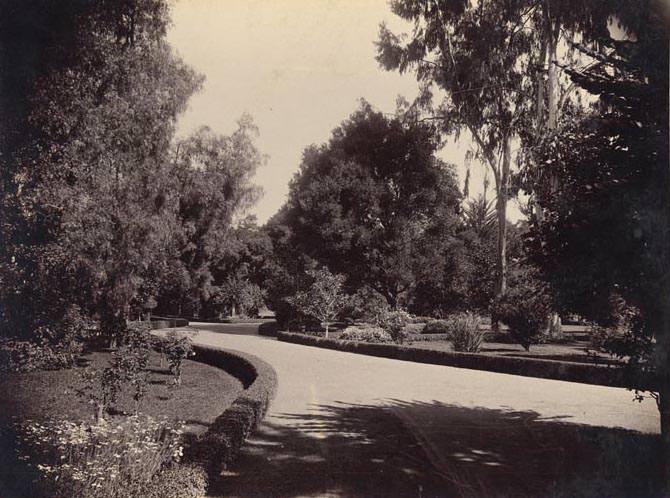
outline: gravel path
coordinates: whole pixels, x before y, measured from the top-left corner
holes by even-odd
[[[270,363],[278,373],[279,389],[271,410],[257,434],[249,442],[219,493],[228,497],[453,496],[540,496],[556,482],[562,482],[588,468],[613,467],[602,447],[621,439],[638,449],[654,442],[648,434],[657,434],[658,416],[654,402],[634,403],[630,391],[618,389],[400,361],[284,343],[257,335],[257,325],[191,324],[200,330],[194,341],[252,353]]]

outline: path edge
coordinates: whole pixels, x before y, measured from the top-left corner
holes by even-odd
[[[226,410],[214,420],[207,431],[191,442],[188,458],[189,462],[202,467],[207,473],[210,487],[220,481],[227,468],[237,457],[244,443],[265,417],[275,396],[278,384],[277,375],[273,367],[256,356],[240,351],[202,345],[194,344],[195,360],[224,370],[241,381],[245,389]]]
[[[279,331],[276,338],[280,341],[359,354],[408,361],[522,376],[612,387],[637,388],[643,390],[653,390],[653,383],[649,378],[641,382],[636,382],[630,378],[629,373],[625,368],[613,366],[531,358],[516,358],[487,355],[479,353],[470,353],[412,348],[396,344],[347,341],[307,335],[293,332]]]

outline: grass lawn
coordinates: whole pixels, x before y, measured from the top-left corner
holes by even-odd
[[[561,343],[549,343],[530,346],[530,351],[526,351],[522,346],[514,344],[498,342],[485,342],[482,346],[480,353],[500,356],[533,358],[586,363],[617,364],[617,360],[602,354],[596,356],[587,354],[588,342],[576,340],[569,340]],[[453,351],[452,341],[426,341],[424,342],[410,342],[405,345],[422,349],[444,351]]]
[[[161,368],[159,354],[152,351],[149,364],[149,389],[140,406],[141,413],[155,417],[164,417],[185,422],[187,432],[200,433],[236,399],[243,389],[241,382],[221,369],[190,360],[184,362],[181,386],[173,386],[167,363]],[[94,419],[94,408],[76,395],[77,386],[81,385],[81,366],[76,368],[54,371],[41,371],[26,373],[5,373],[0,375],[0,397],[2,404],[0,415],[0,426],[11,422],[12,418],[27,419],[41,419],[53,417],[81,421]],[[127,388],[121,395],[118,402],[111,410],[112,414],[125,412],[132,413],[134,406],[131,389]],[[108,352],[94,352],[87,355],[92,367],[105,368],[112,355]]]
[[[585,363],[610,364],[621,364],[616,358],[603,354],[586,353],[591,348],[585,326],[564,326],[565,340],[558,342],[533,345],[528,352],[521,346],[512,342],[505,332],[507,327],[503,327],[503,331],[491,340],[483,343],[480,353],[499,356],[535,358],[540,359]],[[436,340],[414,341],[410,338],[403,345],[421,349],[441,351],[453,351],[452,341],[446,340]],[[338,340],[343,330],[335,330],[330,332],[329,337]],[[429,333],[421,337],[431,336]]]

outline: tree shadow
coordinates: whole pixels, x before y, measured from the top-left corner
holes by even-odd
[[[390,400],[383,406],[338,404],[314,406],[309,414],[278,414],[264,422],[212,494],[230,497],[280,497],[317,496],[374,497],[613,497],[658,497],[658,477],[660,473],[660,446],[658,437],[629,431],[565,423],[561,417],[543,418],[536,412],[462,407],[435,402],[430,403]]]

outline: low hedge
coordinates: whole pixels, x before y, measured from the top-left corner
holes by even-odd
[[[157,317],[153,317],[150,321],[150,325],[152,330],[162,329],[166,328],[170,328],[185,327],[189,325],[189,320],[184,318],[169,318]]]
[[[220,478],[222,473],[237,456],[244,442],[261,421],[267,412],[276,392],[277,384],[276,372],[270,365],[256,357],[242,352],[225,350],[210,346],[194,345],[195,360],[223,369],[240,380],[246,389],[210,426],[206,432],[193,441],[186,456],[188,461],[205,467],[211,483]]]
[[[631,381],[624,368],[602,365],[594,365],[572,362],[488,355],[480,353],[470,353],[421,349],[393,344],[377,344],[329,339],[282,331],[278,333],[278,339],[282,341],[380,357],[478,370],[525,376],[615,387],[631,387]],[[654,384],[648,379],[637,387],[648,390]]]
[[[427,334],[420,333],[422,334],[411,334],[406,338],[406,342],[428,342],[445,341],[449,341],[452,339],[451,334],[439,333],[440,334],[435,333]]]

